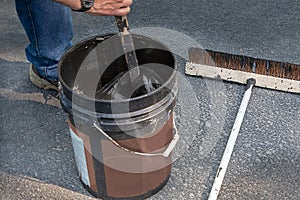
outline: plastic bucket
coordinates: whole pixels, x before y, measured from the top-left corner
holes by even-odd
[[[171,171],[172,159],[172,151],[178,139],[178,134],[174,131],[173,110],[176,100],[177,93],[176,64],[175,58],[166,46],[149,38],[133,34],[134,43],[138,60],[142,70],[155,75],[161,83],[159,87],[149,93],[138,96],[108,99],[97,97],[97,91],[102,87],[121,73],[126,72],[126,62],[123,54],[119,35],[107,35],[94,37],[83,41],[73,46],[62,58],[59,64],[60,101],[64,110],[68,115],[68,121],[75,157],[80,179],[89,192],[99,198],[146,198],[160,190],[167,182]]]

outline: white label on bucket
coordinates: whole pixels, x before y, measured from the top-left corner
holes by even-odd
[[[82,139],[80,138],[70,129],[70,133],[71,135],[72,141],[75,157],[76,162],[79,174],[82,180],[86,185],[90,186],[89,178],[88,173],[85,154],[84,148],[84,144]]]

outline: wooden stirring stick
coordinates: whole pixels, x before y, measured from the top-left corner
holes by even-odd
[[[132,36],[129,30],[128,20],[126,15],[124,16],[115,16],[115,19],[118,27],[119,33],[121,40],[122,46],[124,51],[126,62],[128,66],[129,74],[131,81],[131,83],[137,82],[140,71],[138,65],[138,61],[136,55],[134,46]]]

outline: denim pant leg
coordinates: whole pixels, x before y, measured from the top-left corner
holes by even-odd
[[[27,58],[36,68],[37,71],[44,77],[52,81],[56,81],[58,77],[57,68],[58,63],[62,55],[71,45],[71,41],[73,36],[71,12],[69,8],[50,0],[15,0],[17,13],[26,33],[30,43],[25,50]]]

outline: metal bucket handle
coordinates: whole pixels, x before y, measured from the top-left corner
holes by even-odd
[[[95,123],[93,124],[96,129],[101,133],[111,142],[116,146],[121,149],[127,152],[137,155],[152,157],[153,156],[162,156],[167,158],[173,150],[177,143],[179,139],[179,135],[174,121],[173,120],[174,128],[174,136],[172,140],[169,144],[167,148],[166,148],[164,152],[158,153],[145,153],[133,151],[126,148],[122,146],[116,141],[112,138],[106,133]]]

